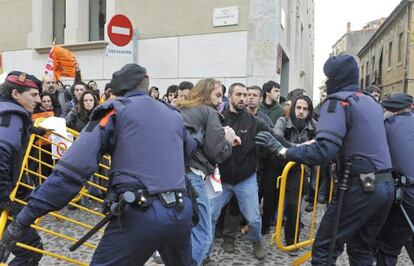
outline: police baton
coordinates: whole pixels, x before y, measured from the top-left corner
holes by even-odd
[[[114,203],[113,202],[110,208],[110,213],[108,214],[101,220],[81,238],[70,247],[69,249],[71,252],[76,250],[78,248],[89,239],[98,231],[110,221],[113,216],[120,216],[122,213],[127,203],[131,203],[135,202],[136,198],[134,193],[129,191],[126,192],[125,192],[119,197],[119,201]]]
[[[348,189],[348,182],[352,165],[349,163],[345,163],[345,167],[342,178],[340,179],[339,184],[339,188],[337,200],[337,207],[332,231],[332,235],[329,248],[328,263],[327,265],[329,266],[333,264],[333,254],[335,253],[336,243],[337,233],[340,221],[341,213],[345,194]]]
[[[404,244],[404,246],[412,262],[414,263],[414,247],[413,245],[414,243],[412,238],[410,241]],[[402,203],[399,203],[400,208],[411,230],[413,235],[414,235],[414,226],[411,220]]]

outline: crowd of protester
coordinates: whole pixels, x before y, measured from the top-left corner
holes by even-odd
[[[252,243],[255,257],[260,260],[266,256],[263,236],[269,234],[275,224],[279,195],[276,183],[287,163],[285,159],[269,155],[266,151],[255,146],[254,139],[259,131],[268,131],[273,135],[286,147],[296,146],[314,139],[321,105],[326,96],[326,90],[321,91],[320,103],[314,107],[313,102],[304,89],[298,88],[290,91],[286,97],[281,96],[281,87],[276,81],[269,81],[260,86],[256,85],[246,86],[240,82],[230,85],[226,96],[226,88],[220,81],[213,79],[203,79],[196,84],[186,81],[168,87],[165,94],[161,97],[159,87],[151,86],[147,94],[155,100],[164,102],[180,110],[184,120],[195,131],[203,130],[204,136],[204,145],[186,164],[186,177],[196,190],[199,196],[197,200],[200,214],[200,222],[193,229],[192,235],[193,257],[198,265],[214,265],[214,260],[210,259],[209,254],[213,247],[214,237],[223,237],[223,248],[225,252],[235,252],[235,236],[242,228]],[[43,92],[40,96],[41,101],[33,113],[33,118],[54,116],[64,118],[68,127],[79,132],[86,126],[95,107],[113,97],[109,83],[100,91],[96,82],[92,80],[86,83],[81,78],[80,70],[77,69],[75,81],[72,85],[64,84],[50,76],[45,76],[42,81]],[[301,187],[301,170],[299,164],[291,169],[286,189],[284,220],[284,240],[287,245],[291,245],[300,239],[300,227],[295,240],[295,231],[297,214],[302,221],[303,212],[297,208],[301,205],[299,201],[308,201],[305,211],[309,212],[313,210],[316,171],[315,167],[306,167],[305,181]],[[329,184],[332,173],[330,165],[322,165],[319,183],[319,204],[326,204],[328,199]],[[222,192],[214,196],[208,194],[205,184],[218,169],[221,176]],[[381,89],[376,86],[369,86],[365,91],[378,101],[381,101]],[[305,191],[302,199],[298,198],[299,191]],[[298,255],[293,250],[290,255]]]

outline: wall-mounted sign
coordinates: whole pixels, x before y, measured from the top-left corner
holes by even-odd
[[[128,17],[125,16],[121,14],[120,14],[113,16],[108,24],[107,29],[108,36],[112,43],[115,45],[120,47],[125,46],[131,41],[133,34],[133,29],[132,24]]]
[[[216,8],[214,9],[213,16],[213,25],[216,27],[220,26],[237,25],[238,23],[238,6],[231,6],[233,7]]]

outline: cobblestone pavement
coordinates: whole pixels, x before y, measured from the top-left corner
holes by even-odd
[[[271,234],[265,235],[266,245],[266,251],[267,255],[265,259],[261,261],[254,258],[252,246],[248,240],[247,236],[240,233],[236,240],[236,252],[232,254],[225,253],[221,247],[222,241],[221,237],[215,240],[215,247],[210,257],[221,266],[228,265],[290,265],[297,257],[291,257],[286,253],[282,252],[273,244],[271,244]],[[92,249],[82,246],[75,252],[68,252],[70,242],[59,238],[41,233],[44,243],[45,248],[50,251],[58,253],[85,262],[89,262],[92,254]],[[64,233],[72,237],[79,238],[85,233],[85,230],[79,230],[79,227],[75,226],[64,221],[59,221],[47,215],[42,221],[41,225],[49,229]],[[62,213],[78,220],[93,225],[98,219],[78,210],[70,210],[63,208]],[[48,256],[44,256],[41,261],[41,265],[71,265],[67,262],[59,261]],[[303,219],[305,227],[302,231],[301,240],[306,239],[306,234],[309,230],[310,219],[311,215],[303,211]],[[412,265],[405,250],[399,259],[398,265]],[[348,265],[347,256],[343,254],[338,260],[337,265]],[[153,266],[158,265],[151,258],[146,264],[146,266]],[[317,224],[322,216],[323,208],[317,212]],[[311,247],[300,249],[300,256],[310,250]],[[100,236],[99,232],[90,242],[97,243]],[[309,262],[303,265],[310,265]],[[98,206],[91,206],[96,208]]]

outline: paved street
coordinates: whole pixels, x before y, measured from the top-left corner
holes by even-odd
[[[289,265],[296,257],[292,257],[283,252],[279,251],[276,246],[270,243],[271,236],[267,235],[265,239],[267,244],[266,250],[268,256],[262,261],[256,260],[253,255],[253,249],[250,243],[247,239],[247,236],[240,233],[237,238],[236,243],[236,252],[232,254],[225,253],[221,248],[222,240],[221,238],[215,240],[215,247],[211,256],[220,265]],[[89,262],[91,257],[92,251],[90,248],[84,247],[79,248],[76,252],[72,253],[68,251],[70,245],[68,241],[48,235],[43,234],[44,244],[47,250],[59,253],[82,261]],[[79,238],[82,234],[80,230],[67,222],[59,221],[49,216],[43,220],[42,225],[48,228],[53,229],[59,228],[59,231],[71,236]],[[94,224],[95,219],[78,210],[72,211],[66,208],[61,212],[67,215],[79,219],[83,222],[90,224]],[[68,262],[58,261],[50,257],[44,256],[40,265],[68,265]],[[412,265],[407,255],[404,251],[399,260],[399,265]],[[308,226],[310,217],[309,213],[303,212],[305,225],[303,232],[308,231]],[[347,257],[344,255],[339,258],[337,265],[348,265]],[[148,266],[154,266],[158,265],[150,259],[146,264]],[[300,254],[303,254],[310,249],[308,248],[300,250]],[[322,215],[322,209],[317,216],[319,220]],[[99,237],[95,237],[92,242],[97,242]],[[300,237],[305,240],[305,233]],[[310,265],[309,263],[304,265]]]

